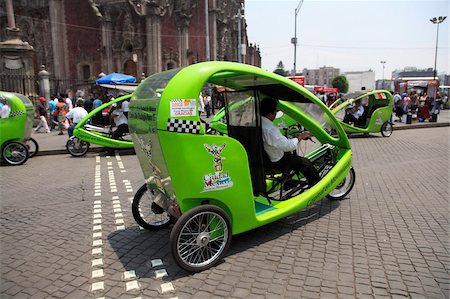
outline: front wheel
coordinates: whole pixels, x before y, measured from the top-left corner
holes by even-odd
[[[353,187],[355,182],[355,172],[353,168],[354,167],[352,167],[343,181],[338,184],[335,189],[330,192],[327,196],[330,200],[340,200],[344,198],[345,196],[349,194]]]
[[[132,213],[135,220],[140,226],[146,229],[151,230],[155,230],[162,229],[170,225],[173,219],[172,216],[159,206],[154,201],[156,194],[155,190],[148,189],[147,184],[144,183],[135,194],[132,204]]]
[[[88,152],[90,144],[88,142],[78,139],[80,138],[73,137],[68,140],[66,144],[66,149],[71,155],[75,157],[79,157],[83,156]]]
[[[232,234],[231,229],[231,222],[228,215],[220,208],[212,205],[202,205],[189,210],[178,219],[173,228],[170,237],[170,244],[172,255],[179,266],[188,271],[193,272],[199,272],[210,268],[220,263],[231,241]]]
[[[384,122],[381,128],[381,133],[383,137],[390,137],[392,135],[393,129],[392,123],[388,122]]]
[[[28,149],[26,145],[20,142],[14,141],[8,143],[3,147],[2,152],[2,156],[3,158],[8,164],[13,165],[19,165],[23,164],[27,161],[29,157],[29,153]]]
[[[39,147],[37,141],[33,138],[31,138],[27,140],[26,144],[29,152],[29,156],[30,158],[34,156],[38,153],[39,149]]]

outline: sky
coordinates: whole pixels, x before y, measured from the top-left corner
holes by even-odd
[[[342,72],[374,70],[376,79],[383,79],[383,65],[380,61],[384,61],[384,79],[390,79],[393,70],[411,66],[421,69],[434,67],[436,44],[437,26],[429,20],[434,17],[447,16],[446,20],[439,25],[437,60],[437,72],[450,74],[450,25],[450,0],[379,0],[375,1],[363,0],[304,0],[297,17],[297,44],[296,67],[298,73],[305,68],[313,69],[325,66],[339,68]],[[248,42],[259,46],[262,58],[262,68],[272,72],[280,61],[284,62],[285,70],[292,70],[294,61],[294,47],[291,43],[295,27],[295,10],[301,0],[245,0],[245,8]]]

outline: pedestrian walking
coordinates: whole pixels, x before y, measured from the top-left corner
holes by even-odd
[[[46,133],[50,133],[50,130],[48,126],[47,119],[47,109],[46,100],[44,97],[40,97],[39,100],[38,106],[37,107],[37,111],[39,118],[39,123],[35,130],[35,132],[39,132],[40,129],[43,127]]]
[[[64,128],[65,116],[67,113],[67,108],[65,100],[61,97],[59,99],[58,97],[57,107],[55,111],[53,112],[53,116],[55,116],[58,124],[59,131],[58,135],[62,135],[64,134],[63,132]]]

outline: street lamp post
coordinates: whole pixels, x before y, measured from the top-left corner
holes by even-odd
[[[297,39],[297,16],[299,12],[304,1],[305,0],[301,0],[295,10],[295,23],[294,34],[294,38],[291,39],[291,42],[294,46],[294,57],[293,74],[295,77],[296,73],[296,57]]]
[[[436,44],[435,51],[435,56],[434,69],[434,73],[433,80],[437,79],[436,78],[437,72],[436,73],[437,56],[438,42],[439,28],[439,24],[443,22],[446,18],[446,16],[438,16],[440,17],[435,17],[429,20],[434,24],[437,24]]]
[[[383,86],[385,86],[384,75],[385,65],[386,61],[380,61],[380,62],[382,65],[382,70],[383,68],[382,75],[382,89],[386,88]]]

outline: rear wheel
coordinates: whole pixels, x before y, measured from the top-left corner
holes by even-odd
[[[391,123],[389,122],[384,122],[381,128],[381,133],[383,137],[389,137],[391,136],[393,131],[393,127]]]
[[[2,156],[3,158],[8,164],[13,165],[20,165],[25,163],[29,157],[29,154],[28,149],[26,145],[20,142],[14,141],[8,143],[3,147],[2,152]]]
[[[170,245],[172,254],[178,265],[184,269],[191,272],[199,272],[205,270],[214,266],[221,262],[230,243],[232,235],[231,230],[231,222],[228,216],[223,210],[218,207],[210,205],[202,205],[191,209],[181,216],[175,224],[170,235]]]
[[[90,144],[88,142],[78,139],[80,138],[73,137],[68,140],[66,144],[66,148],[67,150],[71,155],[75,157],[79,157],[83,156],[88,152]]]
[[[154,202],[156,194],[155,190],[148,189],[147,184],[144,183],[135,194],[132,205],[132,213],[135,220],[140,226],[146,229],[151,230],[155,230],[162,229],[170,225],[172,221],[172,216],[168,213],[162,208]]]
[[[354,167],[352,167],[343,181],[338,184],[335,189],[330,192],[327,196],[330,200],[340,200],[342,199],[349,194],[353,187],[355,182],[355,172],[353,168]]]
[[[29,153],[29,158],[33,157],[34,156],[38,153],[39,149],[39,146],[37,142],[34,138],[29,138],[26,143]]]

